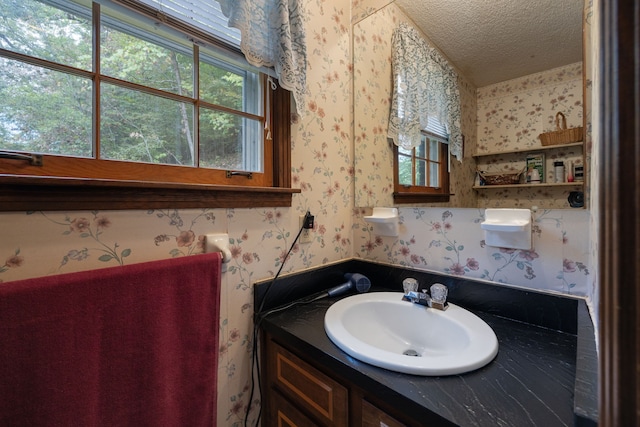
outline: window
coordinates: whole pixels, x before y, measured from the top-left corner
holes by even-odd
[[[128,200],[124,207],[153,207],[146,194],[165,206],[169,202],[178,207],[213,206],[276,206],[290,205],[290,191],[281,191],[290,187],[289,166],[289,93],[281,89],[271,91],[267,74],[247,64],[239,52],[227,44],[234,39],[233,33],[221,41],[210,34],[167,16],[155,19],[147,15],[156,11],[145,4],[153,0],[123,1],[129,8],[112,1],[68,0],[12,0],[0,3],[0,132],[0,150],[18,154],[39,153],[43,158],[43,166],[33,166],[14,160],[0,159],[0,175],[9,188],[0,194],[0,200],[6,209],[5,197],[37,198],[36,186],[45,184],[51,190],[71,185],[75,190],[65,197],[76,197],[80,186],[92,185],[93,193],[103,191],[109,200],[100,202],[111,208],[113,196],[124,197],[121,188],[138,188],[135,200]],[[230,195],[228,186],[256,187],[243,196],[236,190]],[[98,200],[86,204],[69,202],[67,206],[98,208]],[[15,209],[31,209],[32,204],[14,202]],[[190,193],[196,204],[184,201]],[[179,195],[166,195],[169,190],[180,191]],[[30,194],[17,194],[30,187]],[[288,204],[279,194],[289,195]]]
[[[441,202],[449,200],[449,179],[448,162],[449,158],[448,143],[445,137],[435,135],[429,132],[422,132],[421,143],[416,147],[409,150],[394,145],[394,200],[401,203],[424,202]]]

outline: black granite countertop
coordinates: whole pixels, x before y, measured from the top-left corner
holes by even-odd
[[[451,302],[468,309],[484,320],[495,332],[499,342],[499,351],[495,359],[483,368],[460,375],[437,377],[423,377],[393,372],[361,362],[346,354],[331,342],[324,330],[324,313],[338,298],[325,298],[308,304],[298,305],[267,315],[262,322],[262,327],[279,342],[306,359],[382,399],[391,406],[407,412],[415,419],[431,426],[581,426],[597,426],[597,361],[591,321],[584,301],[540,294],[471,282],[445,281],[438,278],[449,287]],[[366,265],[360,261],[347,263],[337,274],[334,266],[324,273],[340,278],[343,271],[362,271],[370,277],[384,277],[384,282],[400,283],[405,271]],[[312,280],[318,273],[302,276],[280,283],[286,294],[299,287],[300,280]],[[373,280],[373,291],[390,289]],[[317,292],[319,284],[309,288]],[[473,295],[482,291],[482,299]],[[259,298],[264,289],[256,291]],[[432,280],[431,275],[420,279]],[[408,272],[415,277],[417,272]]]
[[[573,426],[573,397],[576,365],[576,336],[522,323],[480,312],[474,312],[492,327],[499,341],[499,352],[495,359],[485,367],[466,374],[441,377],[425,377],[396,373],[361,362],[344,353],[330,341],[323,328],[324,314],[334,300],[325,299],[307,305],[295,306],[284,311],[267,316],[263,323],[265,330],[294,350],[348,379],[356,385],[384,398],[391,405],[407,411],[419,420],[437,422],[442,425],[477,426]]]

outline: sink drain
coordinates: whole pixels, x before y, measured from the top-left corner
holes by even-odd
[[[419,353],[416,351],[412,349],[408,349],[403,352],[403,355],[409,356],[420,357]]]

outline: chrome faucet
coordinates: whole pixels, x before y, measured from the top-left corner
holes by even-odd
[[[430,287],[431,295],[425,288],[421,292],[413,291],[409,291],[404,294],[403,300],[443,311],[448,308],[448,304],[446,301],[447,293],[447,289],[444,285],[436,283]]]

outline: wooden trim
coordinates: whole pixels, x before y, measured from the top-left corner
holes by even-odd
[[[291,97],[290,92],[278,86],[276,90],[270,92],[272,99],[270,103],[270,116],[273,142],[278,141],[273,146],[273,162],[274,166],[273,175],[273,185],[277,187],[291,188]],[[268,86],[265,90],[269,91],[271,90]]]
[[[85,158],[75,158],[59,156],[43,155],[43,166],[36,166],[13,160],[0,159],[0,174],[28,177],[38,177],[47,178],[51,177],[101,180],[107,182],[116,181],[148,182],[196,184],[214,184],[268,187],[272,184],[271,177],[263,173],[254,173],[251,179],[240,177],[226,178],[226,171],[218,169],[200,168],[176,165],[144,163]]]
[[[449,202],[451,194],[437,194],[415,193],[407,192],[409,193],[398,192],[394,192],[393,195],[394,203],[414,203]]]
[[[293,194],[300,193],[299,189],[263,187],[247,187],[216,185],[100,180],[60,178],[20,177],[0,175],[0,211],[66,210],[113,209],[202,208],[240,208],[263,207],[290,207]]]
[[[407,193],[393,193],[393,203],[433,203],[448,202],[450,198],[451,194],[429,194]]]
[[[640,206],[640,7],[639,1],[614,0],[605,1],[600,0],[601,36],[601,69],[600,106],[601,119],[598,140],[600,167],[597,176],[599,187],[599,269],[600,367],[600,394],[599,425],[605,427],[640,425],[640,306],[640,224],[637,217]]]

